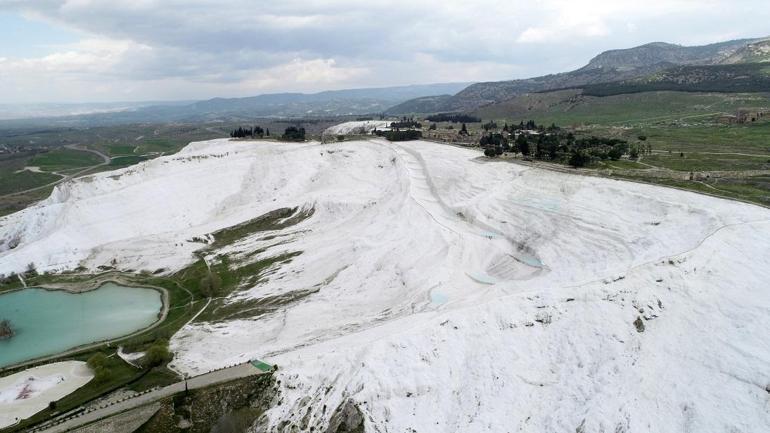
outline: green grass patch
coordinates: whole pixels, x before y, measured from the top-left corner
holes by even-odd
[[[22,210],[32,203],[43,199],[49,196],[54,186],[43,187],[32,191],[8,196],[4,196],[0,195],[0,216],[7,215]]]
[[[534,120],[539,124],[549,125],[555,123],[561,126],[584,125],[616,125],[645,126],[656,124],[712,122],[713,117],[721,113],[733,113],[742,108],[770,106],[770,97],[764,93],[700,93],[665,91],[626,94],[601,97],[584,95],[578,90],[564,90],[560,91],[521,95],[506,101],[480,108],[474,114],[485,119],[496,120],[498,124]]]
[[[109,155],[110,156],[115,156],[134,155],[134,151],[137,146],[127,145],[111,145],[104,147]]]
[[[766,157],[755,157],[739,155],[716,155],[693,153],[672,153],[668,154],[662,154],[658,153],[651,155],[646,155],[642,161],[651,165],[678,171],[726,171],[761,170],[770,169],[770,156]]]
[[[648,143],[652,145],[654,150],[670,150],[676,152],[703,152],[728,153],[767,154],[770,158],[770,121],[744,125],[704,125],[682,126],[671,125],[640,128],[626,132],[625,136],[634,137],[646,134]]]
[[[182,147],[187,144],[164,138],[159,138],[155,139],[146,139],[141,142],[136,150],[136,153],[148,153],[155,152],[172,153],[178,151]]]
[[[0,195],[5,195],[43,186],[61,179],[61,176],[50,173],[44,173],[32,172],[28,170],[18,172],[6,172],[0,173]]]
[[[274,311],[279,307],[298,300],[318,290],[316,289],[301,290],[284,294],[255,299],[235,300],[226,300],[221,298],[245,287],[252,287],[258,284],[270,268],[290,262],[292,258],[298,256],[302,252],[291,252],[270,257],[247,264],[234,264],[226,257],[221,257],[221,262],[211,265],[212,272],[220,276],[222,281],[222,286],[213,296],[217,298],[213,300],[209,306],[195,321],[200,322],[215,322],[247,318],[253,319]],[[202,278],[206,275],[207,271],[198,275]]]
[[[648,166],[644,165],[632,160],[626,160],[620,159],[622,160],[611,161],[613,160],[602,161],[601,166],[612,169],[638,169],[642,170],[651,168]]]
[[[245,237],[260,231],[278,230],[298,223],[312,216],[314,211],[312,208],[308,210],[299,210],[299,208],[280,208],[272,211],[253,219],[240,224],[217,231],[212,234],[215,240],[211,247],[218,248],[232,244]]]
[[[636,175],[620,174],[614,174],[613,177],[631,180],[641,181],[647,183],[680,188],[686,190],[713,195],[729,199],[736,199],[766,206],[770,206],[770,176],[760,176],[744,178],[722,178],[703,181],[696,181],[660,178],[650,178]]]
[[[753,176],[751,177],[733,179],[733,178],[724,179],[724,178],[709,180],[707,183],[722,192],[729,197],[733,197],[765,205],[770,207],[770,176]]]
[[[135,156],[123,156],[113,157],[108,165],[112,168],[117,168],[130,166],[139,163],[148,159],[147,157],[141,156]]]
[[[102,158],[90,152],[61,148],[36,155],[29,161],[29,165],[41,167],[41,170],[50,171],[64,170],[72,168],[85,167],[93,166],[103,162]]]

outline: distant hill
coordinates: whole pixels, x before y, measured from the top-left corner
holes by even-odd
[[[608,68],[622,70],[627,69],[646,68],[652,65],[662,64],[685,65],[697,65],[714,64],[738,51],[756,39],[741,39],[700,46],[684,46],[661,42],[655,42],[632,48],[606,51],[593,58],[583,69],[589,69]]]
[[[471,114],[486,120],[495,119],[507,119],[515,122],[533,119],[539,124],[575,125],[586,124],[612,124],[616,123],[631,124],[658,121],[664,122],[682,118],[692,118],[697,119],[703,116],[716,116],[722,113],[732,114],[741,109],[755,109],[765,111],[770,108],[770,94],[754,93],[722,93],[655,91],[619,94],[599,97],[584,94],[581,88],[555,91],[524,94],[499,103],[488,105],[475,110]]]
[[[765,63],[770,62],[770,39],[766,39],[764,40],[749,44],[730,55],[721,62],[723,64],[754,63]]]
[[[448,83],[444,84],[415,85],[395,87],[377,88],[351,89],[321,92],[312,94],[290,93],[265,94],[251,97],[235,98],[218,98],[194,103],[189,108],[194,111],[203,113],[252,112],[268,116],[284,116],[362,114],[381,112],[394,104],[415,98],[419,98],[438,94],[455,93],[467,87],[469,83]]]
[[[770,92],[770,65],[759,63],[744,64],[738,63],[725,65],[702,65],[676,66],[645,77],[630,80],[581,86],[585,95],[596,96],[603,96],[654,91],[718,92],[736,93],[741,92]]]
[[[452,97],[452,95],[445,94],[447,95],[428,96],[412,99],[392,107],[385,111],[385,114],[399,115],[413,113],[431,113],[436,112],[442,108]]]
[[[17,126],[26,122],[62,126],[90,126],[154,122],[185,122],[252,119],[256,117],[288,118],[293,117],[324,117],[344,115],[357,115],[381,113],[390,107],[411,99],[434,95],[453,94],[467,87],[469,83],[442,83],[434,84],[376,88],[348,89],[307,94],[301,93],[277,93],[238,98],[216,98],[191,103],[173,104],[158,103],[158,105],[138,107],[107,113],[96,113],[84,115],[39,118],[34,121],[25,120],[1,121],[0,126]]]
[[[685,65],[709,65],[723,62],[751,44],[763,39],[742,39],[700,46],[690,47],[658,42],[627,49],[606,51],[591,59],[587,65],[575,71],[532,78],[506,81],[476,83],[468,87],[434,107],[434,112],[472,111],[486,105],[498,103],[523,94],[621,81],[628,81],[648,76],[673,67]],[[413,101],[407,101],[400,105],[407,108],[413,106]]]

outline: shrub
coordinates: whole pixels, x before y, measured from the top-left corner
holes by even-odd
[[[166,363],[171,360],[172,356],[168,348],[168,343],[164,340],[159,340],[147,349],[143,360],[146,366],[152,368]]]
[[[200,284],[200,292],[208,297],[212,297],[218,293],[221,288],[222,282],[221,277],[217,274],[215,272],[209,271],[206,276],[201,279]]]
[[[571,155],[568,162],[570,166],[576,167],[582,167],[591,162],[591,158],[585,151],[581,150],[575,150]]]
[[[286,128],[284,133],[281,138],[281,139],[285,141],[304,141],[306,132],[304,128],[300,127],[291,126]]]
[[[94,381],[98,383],[108,380],[111,374],[110,365],[109,367],[110,361],[105,354],[101,352],[98,352],[93,355],[87,360],[87,364],[95,374]]]

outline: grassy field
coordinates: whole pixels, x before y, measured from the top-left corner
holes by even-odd
[[[757,170],[770,170],[770,155],[763,157],[756,157],[733,154],[716,155],[693,152],[673,152],[671,153],[663,153],[643,156],[642,161],[646,164],[678,171],[734,171]]]
[[[105,147],[107,151],[110,156],[117,156],[134,155],[137,146],[127,145],[113,145]]]
[[[608,160],[606,161],[601,161],[597,162],[597,168],[623,169],[631,169],[640,170],[649,169],[650,167],[635,161],[627,160],[618,160],[614,161]]]
[[[646,126],[640,126],[594,125],[578,128],[578,134],[606,136],[624,139],[633,142],[638,142],[638,137],[642,135],[648,137],[645,144],[649,144],[657,151],[714,154],[726,153],[754,155],[770,155],[770,121],[764,121],[741,125],[721,125],[710,122],[705,122],[698,124],[653,124]]]
[[[723,124],[718,121],[719,115],[734,114],[743,109],[770,112],[770,95],[763,93],[695,93],[663,91],[615,95],[606,97],[586,96],[579,90],[560,91],[523,95],[504,102],[484,107],[473,113],[485,120],[495,120],[498,125],[513,124],[532,119],[538,124],[549,125],[553,123],[571,129],[578,136],[597,136],[623,139],[634,145],[652,146],[653,154],[642,156],[639,162],[626,160],[597,162],[593,168],[607,168],[615,171],[634,170],[627,175],[635,179],[756,202],[767,205],[770,188],[765,176],[770,169],[770,115],[745,124]],[[696,173],[694,182],[681,180],[682,173]],[[660,169],[647,177],[639,170]],[[660,170],[673,172],[670,176],[661,175]],[[712,177],[708,172],[720,172],[719,176]],[[468,128],[479,128],[478,123]],[[643,142],[639,136],[647,137]]]
[[[613,176],[639,181],[674,187],[697,192],[733,199],[737,199],[770,207],[770,176],[755,176],[737,179],[712,179],[701,181],[694,181],[671,179],[655,179],[641,176],[626,175],[614,172]]]
[[[95,154],[90,152],[62,148],[39,154],[29,160],[28,165],[39,167],[42,170],[51,172],[72,169],[87,167],[97,165],[103,162],[102,158]]]
[[[120,168],[130,166],[146,160],[149,158],[142,156],[119,156],[117,157],[113,157],[108,165],[111,168]]]
[[[562,126],[603,125],[645,126],[675,122],[686,124],[711,118],[719,113],[733,113],[740,108],[763,107],[770,107],[770,94],[737,94],[670,92],[652,92],[618,95],[605,97],[585,96],[577,89],[552,92],[527,94],[499,103],[480,108],[473,114],[485,120],[507,121],[515,123],[531,119],[546,125],[553,123]]]
[[[4,195],[16,193],[29,189],[35,188],[60,180],[61,176],[50,173],[38,173],[25,170],[18,172],[6,172],[4,171],[0,173],[0,195]]]
[[[38,189],[29,192],[4,196],[0,196],[0,217],[12,213],[22,210],[32,203],[42,200],[49,196],[54,186],[47,187]]]

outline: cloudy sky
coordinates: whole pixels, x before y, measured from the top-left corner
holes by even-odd
[[[304,91],[441,82],[485,81],[526,77],[575,69],[605,49],[629,47],[653,41],[664,41],[688,45],[738,38],[770,35],[770,8],[765,0],[502,0],[498,1],[412,0],[273,0],[0,0],[0,103],[56,101],[75,102],[195,99],[286,91]]]

